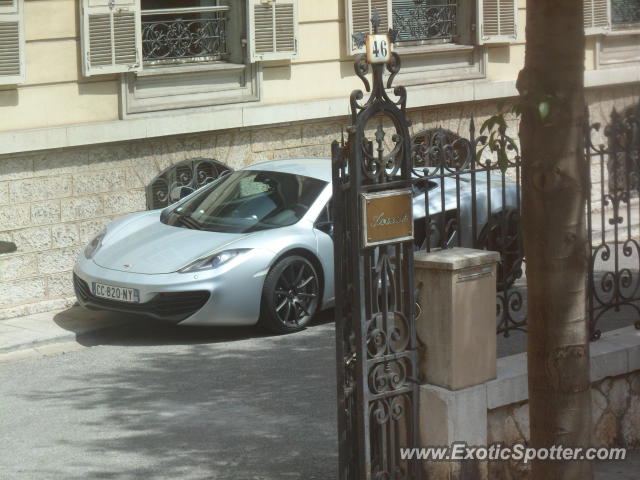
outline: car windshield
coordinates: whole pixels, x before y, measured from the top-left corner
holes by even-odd
[[[210,189],[205,189],[187,200],[173,211],[166,220],[167,224],[182,227],[228,233],[244,233],[293,225],[302,218],[328,182],[308,177],[280,172],[245,170],[239,170],[227,176]]]

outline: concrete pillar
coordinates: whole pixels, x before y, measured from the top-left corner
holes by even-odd
[[[498,253],[464,248],[455,248],[430,252],[415,252],[415,284],[421,284],[418,300],[423,309],[417,323],[417,334],[424,347],[421,355],[419,373],[423,382],[453,390],[480,384],[495,378],[496,374],[496,265],[500,258]]]
[[[422,345],[419,356],[420,400],[420,446],[450,446],[455,442],[464,442],[470,446],[485,446],[487,442],[487,398],[484,383],[496,377],[496,266],[500,258],[498,253],[464,248],[455,248],[428,253],[415,252],[415,281],[420,287],[418,298],[422,310],[417,320],[417,335]],[[474,461],[444,462],[423,461],[423,468],[430,480],[487,479],[487,463]]]

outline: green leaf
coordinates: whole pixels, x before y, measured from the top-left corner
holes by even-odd
[[[549,114],[550,110],[550,106],[549,101],[543,101],[538,104],[538,109],[540,116],[540,117],[543,121]]]
[[[509,162],[507,154],[505,150],[501,148],[501,149],[498,150],[498,165],[502,173],[506,172],[509,166]]]
[[[484,144],[476,153],[476,162],[479,162],[481,159],[483,151],[486,149],[487,145],[488,144]]]
[[[485,130],[490,131],[492,130],[495,124],[495,116],[492,116],[483,122],[480,131],[481,135]]]

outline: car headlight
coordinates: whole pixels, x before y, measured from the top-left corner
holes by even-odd
[[[205,270],[218,268],[240,255],[249,251],[251,249],[235,249],[231,250],[227,250],[206,256],[195,261],[179,270],[179,272],[184,273]]]
[[[102,241],[106,234],[106,230],[104,230],[97,235],[93,239],[85,248],[84,252],[85,258],[89,259],[93,258],[93,257],[102,244]]]

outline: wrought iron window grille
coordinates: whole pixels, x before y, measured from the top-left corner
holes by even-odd
[[[163,208],[174,203],[184,196],[220,178],[233,170],[222,163],[212,159],[198,157],[185,160],[169,167],[161,172],[146,188],[146,201],[148,210]]]
[[[640,27],[640,0],[611,0],[611,19],[614,29],[626,29],[630,28],[637,29]]]
[[[442,43],[453,42],[457,34],[457,16],[458,2],[449,0],[394,0],[392,5],[393,27],[398,33],[397,42],[401,42],[417,44]]]
[[[229,6],[216,6],[212,7],[174,8],[146,10],[142,10],[142,34],[143,60],[145,65],[168,64],[215,61],[225,60],[228,56],[227,41],[227,25]]]

